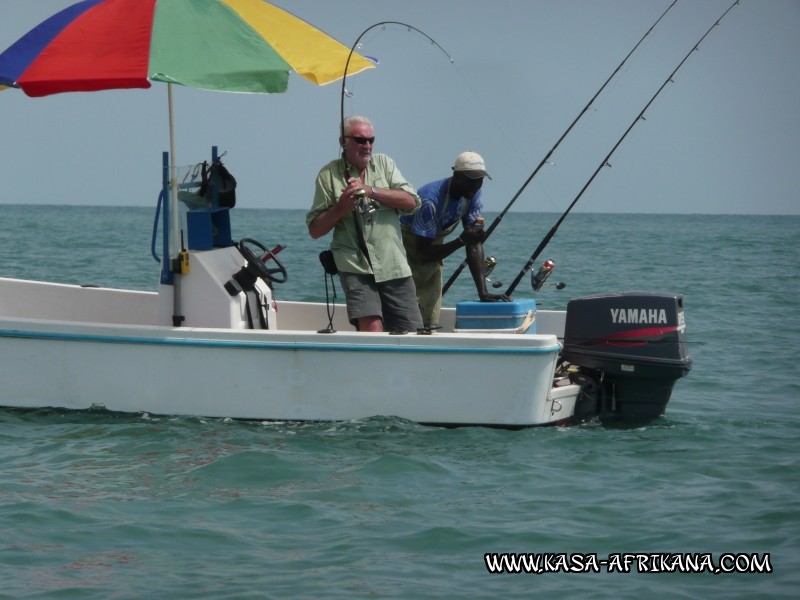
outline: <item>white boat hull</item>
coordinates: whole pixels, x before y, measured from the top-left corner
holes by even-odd
[[[242,262],[235,247],[193,254],[191,274],[180,283],[188,308],[184,327],[164,324],[172,318],[172,286],[163,286],[159,293],[92,288],[0,278],[0,375],[4,383],[0,405],[29,408],[50,407],[81,409],[99,406],[115,411],[264,420],[347,420],[389,415],[427,424],[520,427],[567,422],[572,416],[579,386],[554,387],[553,380],[561,345],[556,334],[452,333],[394,335],[355,332],[346,321],[344,306],[336,307],[335,333],[318,333],[329,323],[324,303],[283,302],[270,308],[269,330],[246,329],[243,299],[216,292]],[[445,312],[444,323],[453,323],[452,309]],[[213,321],[214,327],[198,326]]]
[[[530,426],[568,417],[561,401],[549,397],[559,346],[554,336],[538,336],[519,344],[521,336],[489,335],[479,342],[454,333],[432,336],[344,333],[329,334],[210,329],[85,325],[4,321],[0,333],[0,362],[4,380],[3,404],[21,407],[48,406],[81,409],[99,405],[116,411],[277,420],[348,420],[380,415],[395,416],[422,423],[456,425]]]

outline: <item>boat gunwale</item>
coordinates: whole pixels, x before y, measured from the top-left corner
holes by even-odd
[[[172,346],[286,350],[311,350],[333,352],[404,352],[510,354],[545,354],[558,352],[563,348],[554,334],[483,333],[474,335],[460,333],[410,334],[400,335],[385,333],[346,332],[324,333],[308,330],[260,330],[178,327],[149,325],[110,324],[7,317],[0,319],[0,338],[71,341],[90,343],[156,345]]]

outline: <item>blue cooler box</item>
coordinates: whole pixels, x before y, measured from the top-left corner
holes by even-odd
[[[463,331],[497,333],[536,333],[535,315],[536,311],[536,304],[534,299],[527,299],[508,302],[492,302],[464,301],[456,304],[456,320],[455,331]]]

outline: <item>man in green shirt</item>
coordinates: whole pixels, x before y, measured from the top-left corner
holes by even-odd
[[[350,116],[343,121],[340,143],[343,149],[342,156],[325,165],[317,176],[313,203],[305,218],[311,237],[317,239],[333,230],[331,248],[346,299],[349,320],[361,331],[413,331],[423,326],[416,297],[416,291],[407,260],[400,231],[399,215],[413,213],[420,206],[420,200],[414,188],[405,180],[392,159],[385,155],[372,153],[375,138],[371,122],[363,116]]]

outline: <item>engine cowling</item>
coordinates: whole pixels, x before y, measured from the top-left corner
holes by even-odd
[[[562,359],[577,367],[582,374],[592,377],[598,384],[597,413],[615,413],[625,417],[644,419],[654,418],[664,414],[675,382],[691,370],[692,361],[688,354],[682,295],[641,292],[628,292],[575,298],[568,303]]]

